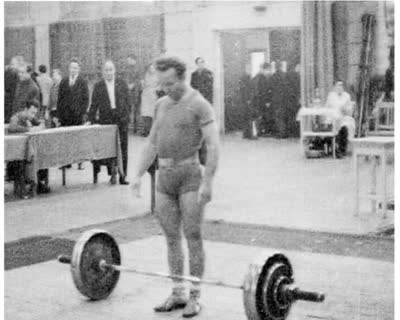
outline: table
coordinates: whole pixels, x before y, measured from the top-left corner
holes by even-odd
[[[372,212],[376,214],[376,204],[378,200],[382,201],[382,205],[383,217],[385,218],[387,214],[388,197],[387,186],[387,162],[388,156],[394,154],[394,137],[366,137],[364,138],[352,139],[353,149],[353,161],[354,165],[356,186],[355,193],[356,200],[355,215],[359,215],[359,197],[371,199],[372,203]],[[361,156],[371,156],[373,160],[371,179],[371,192],[365,195],[360,195],[359,188],[359,163],[358,158]],[[382,190],[377,193],[377,179],[381,179],[382,183]],[[380,162],[381,172],[379,177],[377,174],[377,167]]]
[[[336,136],[339,130],[339,124],[336,120],[332,122],[332,129],[329,131],[319,131],[313,130],[313,124],[316,120],[317,116],[332,118],[335,119],[335,114],[331,109],[322,107],[320,108],[311,108],[301,107],[297,115],[297,119],[300,123],[300,142],[301,152],[305,154],[307,149],[306,140],[307,138],[318,137],[325,138],[327,137],[332,139],[332,152],[334,159],[336,156]]]
[[[26,160],[27,156],[26,152],[27,152],[28,137],[26,135],[22,134],[17,134],[13,135],[5,135],[4,138],[4,161],[7,161]]]
[[[123,175],[122,157],[119,138],[118,127],[115,125],[93,125],[89,126],[80,126],[62,127],[47,129],[39,132],[25,133],[29,137],[27,159],[29,162],[27,174],[29,178],[35,178],[37,170],[53,167],[61,167],[66,165],[85,161],[98,160],[109,158],[116,158],[118,171]],[[62,176],[64,181],[65,175]]]
[[[45,169],[53,167],[59,167],[78,162],[115,158],[117,167],[122,176],[124,175],[118,128],[116,125],[93,125],[89,126],[79,126],[63,127],[48,129],[38,132],[33,132],[15,135],[5,135],[5,161],[9,161],[20,160],[26,163],[26,178],[36,182],[36,174],[39,169]],[[63,185],[65,185],[65,170],[63,170]]]

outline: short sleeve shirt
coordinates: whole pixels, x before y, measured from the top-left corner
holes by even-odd
[[[194,155],[200,149],[203,138],[201,128],[215,121],[214,111],[212,107],[203,97],[199,92],[190,88],[179,101],[175,101],[166,95],[156,103],[155,120],[150,138],[156,147],[159,158],[171,158],[179,161]]]

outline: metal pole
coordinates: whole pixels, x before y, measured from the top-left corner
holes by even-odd
[[[183,276],[159,272],[146,271],[128,267],[118,265],[108,264],[105,260],[101,260],[99,263],[100,268],[103,269],[110,268],[117,271],[131,272],[132,273],[139,274],[147,276],[152,276],[156,277],[173,279],[178,280],[189,281],[197,283],[202,283],[217,286],[230,288],[243,290],[243,285],[230,284],[217,280],[201,279],[197,277],[191,276]]]

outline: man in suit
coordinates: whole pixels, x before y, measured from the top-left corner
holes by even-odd
[[[206,100],[211,104],[213,103],[213,76],[212,72],[205,67],[205,63],[204,58],[198,57],[194,60],[197,66],[197,70],[192,73],[191,77],[191,81],[190,83],[193,88],[199,91]]]
[[[69,66],[69,75],[63,78],[60,83],[57,104],[57,109],[58,119],[62,127],[63,126],[71,126],[82,125],[84,121],[84,116],[87,110],[89,101],[89,91],[87,82],[80,74],[80,65],[77,59],[71,59]]]
[[[63,78],[60,83],[57,104],[57,117],[61,126],[71,126],[82,125],[84,122],[84,118],[86,114],[89,102],[89,91],[87,82],[80,74],[80,62],[74,58],[70,60],[69,67],[69,75]],[[78,169],[83,169],[82,165],[78,164]],[[69,168],[72,166],[66,166]]]
[[[129,92],[127,84],[121,79],[115,77],[115,64],[111,61],[106,61],[103,68],[103,78],[95,84],[92,95],[92,101],[88,116],[88,124],[95,122],[96,113],[99,112],[99,124],[115,124],[118,126],[120,138],[124,173],[119,172],[119,183],[123,185],[128,185],[129,183],[125,178],[127,173],[128,151],[128,135],[129,113]],[[95,162],[95,170],[100,170],[98,163]],[[110,173],[110,164],[108,164],[109,171]],[[112,179],[111,183],[116,183]]]

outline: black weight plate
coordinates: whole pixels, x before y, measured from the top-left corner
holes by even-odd
[[[111,268],[101,269],[99,266],[99,262],[104,259],[108,264],[121,265],[121,259],[120,252],[116,242],[112,236],[105,231],[101,230],[89,230],[83,234],[76,244],[74,248],[71,264],[71,270],[74,282],[78,290],[84,295],[92,300],[98,300],[105,299],[114,289],[119,279],[120,272]]]

